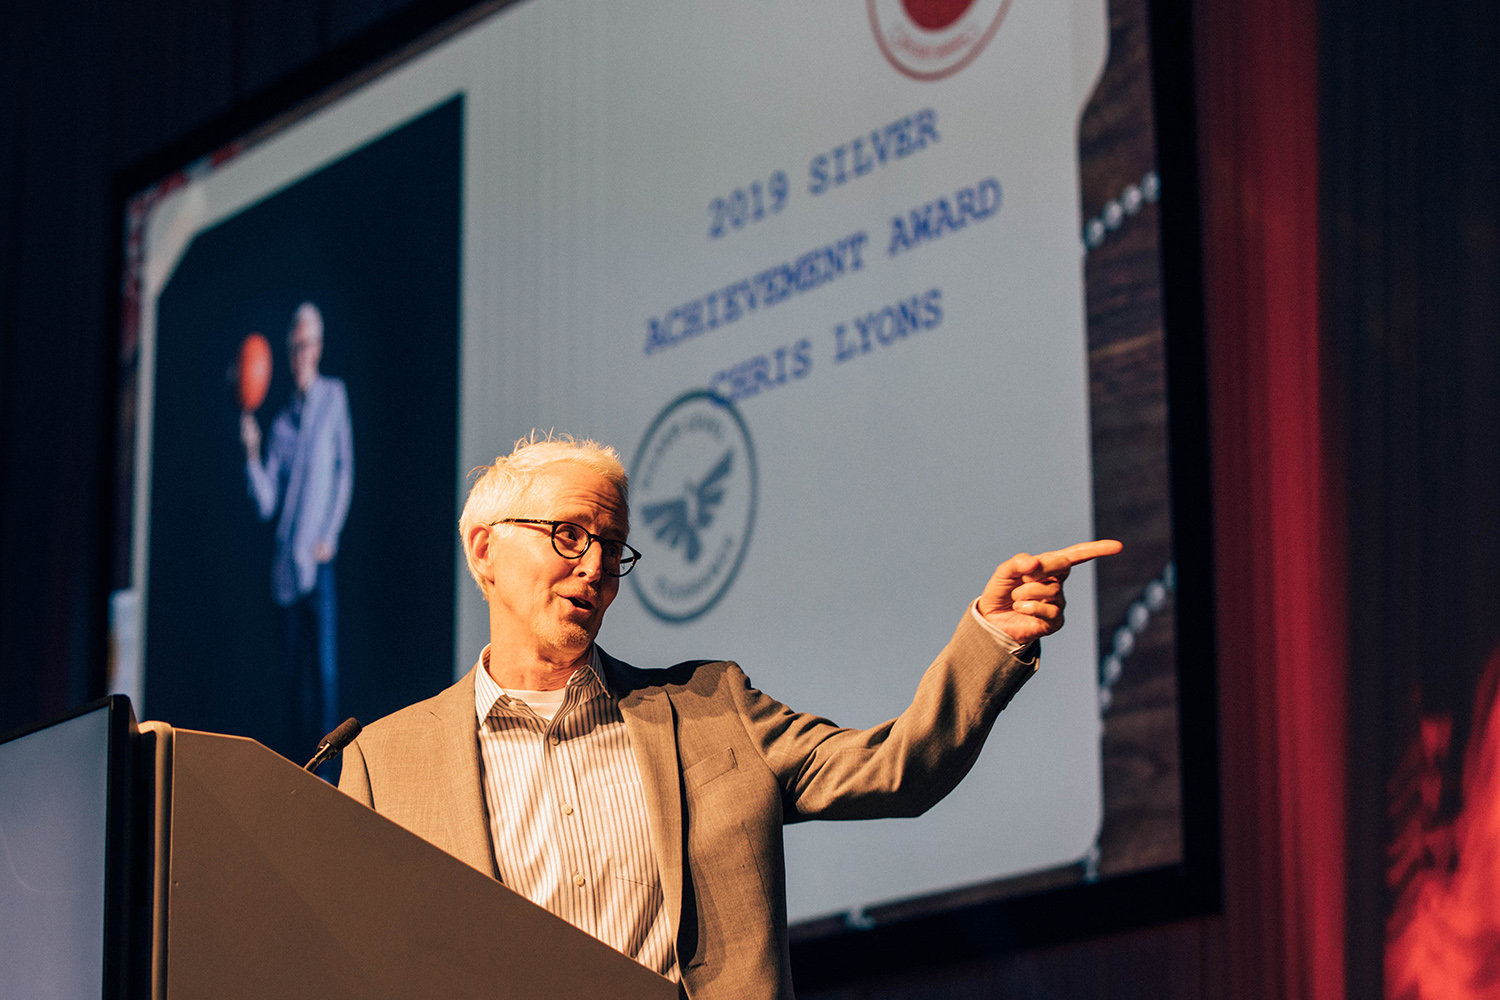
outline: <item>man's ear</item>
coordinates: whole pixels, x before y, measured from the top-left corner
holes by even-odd
[[[493,535],[489,525],[479,524],[471,526],[465,534],[464,541],[471,567],[487,585],[493,585],[495,578]]]

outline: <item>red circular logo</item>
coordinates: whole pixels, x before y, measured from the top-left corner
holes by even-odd
[[[961,17],[973,4],[974,0],[903,0],[902,5],[913,22],[927,31],[940,31],[949,27]]]
[[[983,50],[1000,26],[1011,0],[866,0],[873,34],[883,54],[898,71],[914,79],[935,80],[952,75],[974,60]]]

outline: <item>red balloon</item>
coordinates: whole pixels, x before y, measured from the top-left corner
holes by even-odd
[[[272,374],[272,355],[269,343],[261,333],[253,332],[244,339],[240,348],[238,370],[238,392],[241,409],[246,412],[253,412],[261,406],[267,394]]]

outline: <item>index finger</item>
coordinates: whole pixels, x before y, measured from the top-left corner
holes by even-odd
[[[1037,557],[1042,563],[1041,573],[1046,574],[1056,573],[1082,563],[1098,558],[1117,554],[1123,550],[1123,544],[1117,540],[1103,539],[1074,544],[1063,549],[1043,553]]]

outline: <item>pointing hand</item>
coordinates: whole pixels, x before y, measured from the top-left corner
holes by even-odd
[[[1095,540],[1036,555],[1020,553],[999,565],[978,600],[978,612],[990,623],[1023,644],[1058,631],[1063,626],[1065,601],[1063,585],[1073,566],[1101,557],[1117,554],[1124,548],[1117,540]]]

